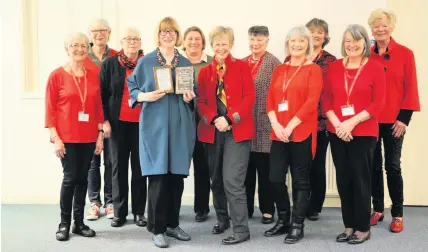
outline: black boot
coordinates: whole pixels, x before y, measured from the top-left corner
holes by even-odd
[[[78,221],[80,222],[75,221],[72,227],[72,233],[80,235],[84,237],[93,237],[96,235],[95,231],[91,229],[86,225],[85,225],[83,221]]]
[[[291,229],[290,233],[288,233],[284,240],[284,243],[291,244],[293,244],[299,242],[304,236],[304,224],[301,224],[293,223]]]
[[[71,224],[64,223],[60,223],[58,229],[56,233],[56,239],[59,241],[65,241],[69,239],[70,225]]]
[[[277,221],[273,228],[270,229],[264,232],[264,236],[268,237],[272,237],[284,234],[289,232],[290,226],[290,213],[288,212],[279,212]]]

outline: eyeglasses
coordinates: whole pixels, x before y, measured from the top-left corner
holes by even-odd
[[[178,35],[176,34],[178,33],[174,30],[162,30],[160,31],[159,31],[161,36],[166,36],[168,34],[173,37],[174,36]]]
[[[80,48],[85,50],[88,49],[88,46],[83,44],[84,45],[75,44],[73,44],[68,47],[75,49],[76,49]]]
[[[105,29],[95,29],[90,31],[92,32],[90,33],[105,33],[109,30]]]
[[[141,41],[141,38],[135,38],[127,37],[122,39],[125,40],[128,44],[132,44],[130,43],[133,42],[137,43]]]

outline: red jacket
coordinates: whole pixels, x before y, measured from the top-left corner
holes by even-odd
[[[252,111],[255,101],[255,90],[249,67],[247,62],[234,58],[230,55],[225,59],[226,71],[224,78],[224,87],[227,99],[227,115],[232,121],[232,132],[236,142],[253,139],[255,135],[254,120]],[[216,94],[217,86],[217,76],[216,69],[217,61],[214,59],[211,63],[200,70],[198,81],[198,88],[197,107],[201,120],[198,126],[198,137],[201,142],[210,143],[214,143],[215,132],[216,128],[210,123],[217,114],[217,98]]]
[[[379,123],[394,123],[401,109],[416,111],[420,111],[420,107],[418,91],[415,61],[413,53],[410,49],[397,43],[391,38],[391,40],[386,53],[382,55],[378,55],[375,51],[376,45],[373,46],[371,50],[371,57],[369,58],[376,60],[382,64],[386,73],[386,101],[384,109],[381,112],[378,117]]]

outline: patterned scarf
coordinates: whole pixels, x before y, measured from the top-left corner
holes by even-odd
[[[117,53],[119,60],[124,67],[125,67],[129,70],[133,70],[135,68],[139,58],[140,58],[143,56],[144,56],[143,50],[140,49],[138,52],[138,55],[137,60],[133,61],[128,58],[124,53],[123,49]]]
[[[217,95],[221,102],[227,107],[226,95],[225,93],[224,86],[224,82],[223,78],[225,74],[226,70],[226,65],[223,63],[222,65],[218,64],[217,63],[216,70],[218,78]]]

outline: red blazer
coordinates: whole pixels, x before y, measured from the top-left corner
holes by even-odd
[[[232,132],[236,142],[253,139],[255,135],[254,121],[252,111],[255,101],[255,90],[249,67],[247,62],[234,58],[230,55],[225,59],[226,71],[224,78],[224,87],[227,99],[227,115],[232,121]],[[217,114],[217,98],[216,94],[217,82],[217,76],[216,69],[217,61],[214,59],[211,63],[200,70],[198,81],[198,86],[197,109],[201,118],[198,127],[198,137],[201,142],[210,143],[214,143],[215,132],[216,128],[210,123]]]
[[[410,49],[397,43],[391,38],[387,53],[380,55],[376,53],[376,45],[373,46],[371,50],[371,58],[383,64],[386,75],[386,83],[387,87],[386,92],[386,101],[384,109],[381,112],[378,117],[379,123],[394,123],[397,119],[399,113],[401,109],[416,111],[420,111],[420,107],[418,91],[417,78],[414,54]]]

